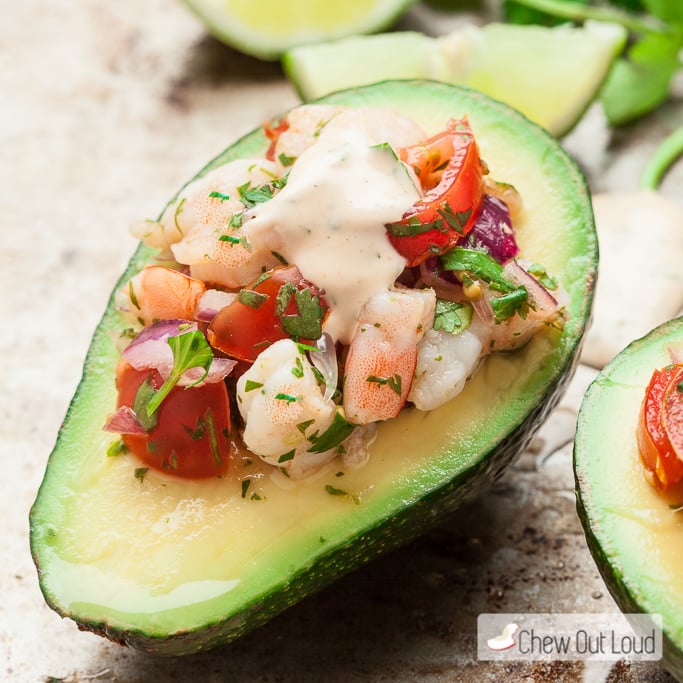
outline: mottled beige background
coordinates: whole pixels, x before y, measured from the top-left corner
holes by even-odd
[[[475,631],[477,614],[488,611],[611,611],[614,607],[587,552],[575,513],[570,447],[576,408],[594,371],[582,366],[568,396],[529,451],[489,494],[425,537],[347,577],[234,644],[212,653],[177,660],[151,658],[79,631],[44,605],[28,549],[28,514],[61,421],[77,383],[87,345],[113,285],[135,246],[126,229],[131,220],[155,216],[180,185],[233,139],[298,100],[277,65],[261,63],[239,55],[209,38],[193,16],[174,0],[99,2],[94,0],[4,1],[0,5],[0,298],[2,308],[0,426],[2,494],[0,498],[0,681],[31,683],[59,679],[66,682],[225,681],[331,681],[666,681],[669,677],[656,666],[558,664],[502,666],[476,662]],[[595,109],[566,143],[588,172],[592,189],[635,189],[644,159],[662,136],[683,122],[683,106],[680,100],[635,126],[610,136]],[[449,24],[417,8],[402,25],[446,29]],[[662,186],[666,194],[680,202],[683,172],[679,165]]]

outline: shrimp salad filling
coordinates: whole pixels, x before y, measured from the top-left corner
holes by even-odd
[[[415,122],[390,110],[304,105],[264,127],[271,144],[264,158],[239,159],[217,167],[185,187],[159,220],[132,225],[132,233],[158,252],[156,259],[116,292],[116,305],[127,325],[116,377],[118,403],[103,429],[121,435],[109,451],[134,453],[145,466],[135,470],[141,478],[149,467],[182,477],[197,478],[225,475],[236,458],[250,455],[294,480],[307,477],[338,457],[345,468],[364,464],[377,423],[394,418],[407,407],[429,412],[459,394],[486,354],[518,348],[545,326],[562,327],[565,317],[564,292],[543,266],[519,260],[514,228],[523,204],[514,186],[490,178],[467,119],[449,120],[441,132],[429,138]]]

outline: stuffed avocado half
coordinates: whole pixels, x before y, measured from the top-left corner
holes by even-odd
[[[597,263],[597,244],[589,195],[581,172],[551,136],[512,109],[471,90],[431,82],[396,81],[335,93],[321,102],[352,107],[389,107],[418,122],[429,135],[442,130],[449,119],[467,117],[489,171],[497,180],[514,185],[524,203],[515,230],[521,256],[542,264],[558,279],[567,295],[565,322],[561,327],[547,326],[520,349],[488,355],[460,395],[432,411],[405,408],[395,419],[380,422],[365,465],[358,468],[329,468],[301,481],[275,483],[265,476],[243,477],[237,463],[222,477],[183,479],[145,468],[130,454],[112,458],[113,435],[101,429],[118,402],[114,379],[119,353],[112,339],[123,327],[113,296],[92,341],[80,383],[64,421],[31,514],[31,545],[45,599],[52,608],[87,629],[148,652],[173,655],[191,653],[233,640],[343,574],[420,534],[457,506],[489,485],[526,445],[555,404],[572,375],[589,315]],[[262,155],[271,144],[261,128],[236,142],[200,172],[199,177],[232,160]],[[121,285],[153,259],[153,251],[141,245],[121,279]]]
[[[679,680],[683,680],[683,625],[680,618],[683,605],[680,565],[680,520],[683,491],[679,484],[664,490],[652,485],[639,453],[637,431],[646,392],[654,372],[672,365],[672,352],[679,355],[683,344],[683,318],[677,318],[660,326],[642,338],[633,342],[605,367],[586,392],[579,414],[574,451],[574,462],[577,492],[577,507],[589,547],[604,581],[621,609],[626,613],[640,613],[660,615],[662,619],[664,665]]]

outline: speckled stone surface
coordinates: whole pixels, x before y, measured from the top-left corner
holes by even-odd
[[[278,66],[248,59],[215,42],[183,7],[172,0],[97,2],[89,0],[5,3],[0,30],[0,222],[0,303],[4,324],[0,340],[3,374],[0,414],[0,435],[3,482],[0,510],[3,527],[0,566],[0,680],[15,683],[109,681],[132,683],[151,681],[292,681],[500,681],[665,681],[670,677],[656,665],[559,663],[502,665],[476,661],[476,615],[487,611],[607,612],[615,609],[586,548],[575,511],[571,465],[571,442],[579,400],[596,371],[581,365],[568,394],[531,447],[489,493],[420,540],[365,567],[295,607],[257,631],[223,649],[183,659],[158,659],[125,649],[84,632],[49,610],[42,600],[28,546],[28,513],[60,424],[77,383],[88,342],[114,284],[135,246],[125,227],[133,220],[155,216],[169,196],[225,145],[264,120],[298,101]],[[683,123],[683,104],[678,100],[636,126],[610,134],[595,110],[565,142],[587,172],[593,190],[635,189],[645,159],[660,138]],[[679,165],[665,180],[661,191],[680,203],[683,172]],[[430,20],[418,9],[403,23],[409,27]]]

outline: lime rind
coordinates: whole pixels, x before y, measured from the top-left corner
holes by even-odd
[[[627,35],[622,26],[592,21],[581,27],[562,26],[553,28],[492,23],[484,26],[467,25],[434,39],[415,32],[398,32],[373,36],[355,36],[331,42],[294,48],[283,55],[283,68],[304,101],[315,99],[334,91],[394,78],[422,78],[469,86],[514,107],[558,137],[567,133],[579,120],[598,93],[615,59],[623,49]]]
[[[346,36],[371,33],[388,29],[415,0],[347,0],[340,2],[325,0],[237,0],[184,0],[186,5],[206,26],[210,33],[226,44],[244,53],[266,60],[278,60],[288,49],[298,46],[336,39]]]

